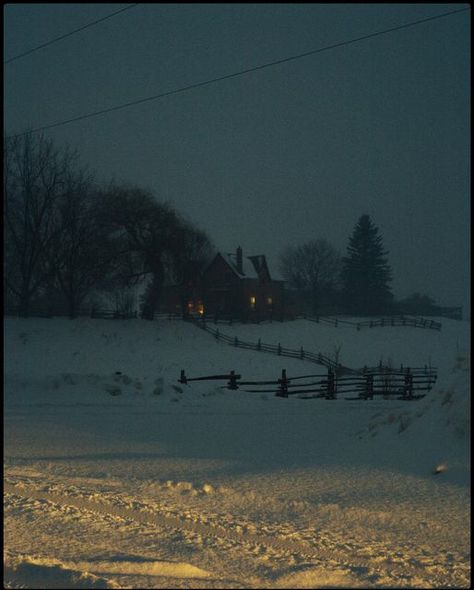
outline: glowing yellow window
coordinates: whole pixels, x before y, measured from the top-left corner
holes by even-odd
[[[204,315],[204,306],[202,302],[198,302],[197,309],[197,311],[201,316]]]
[[[251,309],[255,309],[256,305],[256,297],[254,296],[250,296],[249,302],[250,300],[250,305]]]
[[[267,297],[267,303],[270,307],[271,305],[272,307],[273,301],[272,297]]]

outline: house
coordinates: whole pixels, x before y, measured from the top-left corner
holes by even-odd
[[[284,281],[272,279],[265,255],[243,256],[242,249],[239,245],[235,254],[226,254],[218,253],[213,260],[203,272],[202,281],[202,302],[205,315],[228,316],[241,319],[268,319],[282,316],[284,309]]]
[[[240,245],[234,254],[217,253],[213,259],[199,276],[185,286],[184,297],[186,301],[185,308],[188,313],[209,317],[221,317],[245,320],[257,320],[279,318],[284,314],[284,281],[272,278],[265,255],[244,256]],[[168,311],[175,311],[182,310],[183,290],[181,290],[181,301],[178,300],[179,289],[169,289],[165,296],[165,305]]]

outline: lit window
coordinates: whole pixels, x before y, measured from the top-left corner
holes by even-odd
[[[271,305],[272,307],[273,301],[272,297],[268,297],[267,299],[267,303],[270,307]]]
[[[254,296],[250,296],[250,305],[251,309],[255,309],[256,305],[256,297]]]
[[[204,315],[204,306],[202,302],[200,301],[199,301],[196,308],[199,315]]]
[[[188,310],[191,311],[192,311],[194,306],[192,301],[188,301],[187,306]]]

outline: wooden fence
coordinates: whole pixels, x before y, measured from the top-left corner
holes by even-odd
[[[298,319],[305,319],[312,322],[329,324],[335,327],[342,326],[351,326],[358,330],[365,328],[396,326],[408,326],[428,329],[441,330],[441,323],[424,318],[400,316],[392,316],[357,322],[329,316],[289,315],[283,315],[270,319],[238,319],[227,316],[220,316],[214,315],[202,317],[207,323],[232,325],[234,323],[266,323],[290,321]],[[175,312],[155,312],[151,315],[139,315],[136,311],[131,312],[91,306],[93,307],[81,307],[76,310],[75,317],[85,317],[105,319],[131,319],[139,317],[143,319],[153,320],[164,319],[183,319],[183,315]],[[30,317],[68,317],[68,313],[64,308],[56,309],[43,306],[39,308],[34,306],[30,312]],[[18,309],[9,305],[4,311],[5,315],[18,315]],[[199,319],[191,317],[187,319]]]
[[[292,349],[280,346],[282,344],[275,345],[264,343],[260,339],[256,342],[250,342],[240,339],[236,336],[232,337],[220,332],[218,328],[213,328],[204,320],[193,321],[193,323],[214,336],[216,340],[221,341],[229,345],[240,348],[275,354],[281,356],[303,360],[319,364],[340,372],[352,370],[339,364],[329,357],[321,353],[317,353],[306,351],[301,347],[298,349]]]
[[[375,396],[380,396],[386,399],[397,399],[405,401],[412,401],[425,397],[426,393],[418,393],[422,391],[430,391],[437,380],[437,372],[435,368],[408,368],[399,370],[375,369],[366,369],[362,374],[345,377],[340,377],[329,367],[326,374],[316,374],[288,377],[285,369],[282,370],[281,377],[275,380],[253,381],[241,381],[242,376],[233,371],[228,374],[223,374],[194,377],[186,377],[185,370],[181,370],[179,382],[186,385],[193,381],[216,380],[227,380],[225,387],[230,390],[241,390],[248,393],[271,393],[279,397],[287,397],[291,395],[297,395],[299,399],[324,399],[333,400],[337,399],[339,394],[353,396],[342,398],[348,400],[373,400]],[[257,386],[259,389],[244,389],[251,386]]]
[[[358,330],[365,328],[396,326],[405,326],[437,330],[441,330],[442,324],[438,322],[424,318],[416,317],[396,316],[392,316],[356,322],[328,316],[297,316],[310,321],[320,323],[325,323],[330,324],[336,327],[345,325],[353,327]]]
[[[108,308],[102,308],[94,307],[80,307],[75,312],[75,317],[88,317],[94,319],[134,319],[139,318],[152,320],[165,319],[182,319],[182,315],[174,313],[155,312],[153,315],[144,316],[139,314],[135,311],[124,311]],[[33,307],[29,314],[29,317],[51,318],[56,317],[69,317],[68,311],[63,308],[43,308]],[[19,316],[19,309],[11,306],[4,309],[5,316]]]

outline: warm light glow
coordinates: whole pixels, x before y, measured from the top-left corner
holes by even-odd
[[[202,316],[203,314],[204,316],[204,306],[202,302],[198,302],[198,303],[196,307],[198,314]]]
[[[273,301],[272,297],[268,297],[267,299],[267,303],[270,307],[273,303]]]
[[[253,309],[255,309],[256,305],[256,297],[254,296],[250,296],[250,307]]]

